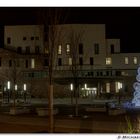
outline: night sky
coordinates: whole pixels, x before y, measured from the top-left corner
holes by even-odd
[[[121,51],[124,52],[140,52],[140,19],[140,7],[68,7],[64,7],[65,11],[67,11],[67,18],[65,22],[68,23],[82,23],[91,24],[93,23],[106,24],[106,37],[109,38],[120,38],[121,40]],[[47,7],[42,8],[36,7],[0,7],[0,25],[7,25],[16,24],[14,25],[23,24],[38,24],[38,11],[44,10],[48,8]]]

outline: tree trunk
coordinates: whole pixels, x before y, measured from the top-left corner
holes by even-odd
[[[78,117],[78,93],[79,91],[77,87],[76,90],[75,94],[76,98],[75,97],[76,101],[75,112],[76,117],[77,115]]]
[[[49,125],[49,132],[52,133],[53,133],[54,125],[53,111],[53,85],[51,84],[49,84],[48,89],[48,98],[49,96],[48,100],[49,112],[49,123],[48,121]]]

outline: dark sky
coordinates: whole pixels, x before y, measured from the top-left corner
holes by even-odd
[[[66,21],[66,23],[85,23],[92,24],[97,23],[102,24],[106,24],[106,37],[109,38],[120,38],[121,40],[121,50],[124,52],[140,52],[140,19],[140,7],[70,7],[64,7],[65,11],[67,11],[68,15]],[[21,24],[37,24],[38,22],[38,11],[44,10],[48,8],[28,7],[29,8],[24,7],[0,7],[0,23],[1,25],[5,25],[16,24],[16,25]]]

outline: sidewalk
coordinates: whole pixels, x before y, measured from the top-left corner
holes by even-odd
[[[122,116],[117,117],[117,116],[110,117],[100,114],[99,115],[95,115],[95,117],[85,119],[81,117],[70,118],[66,117],[54,117],[54,132],[69,133],[113,133],[119,133],[123,130],[120,129],[124,129],[125,131],[126,125],[126,124],[122,118]],[[47,117],[38,117],[37,115],[33,116],[29,115],[19,116],[11,116],[7,114],[0,114],[0,133],[29,133],[44,132],[48,132],[47,127],[48,129],[48,121]]]

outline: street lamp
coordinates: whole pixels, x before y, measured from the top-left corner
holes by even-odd
[[[24,100],[26,103],[26,95],[27,85],[25,84],[23,85],[24,95]]]
[[[7,83],[7,89],[10,90],[10,89],[11,84],[9,80]]]
[[[28,90],[27,89],[27,85],[25,83],[23,86],[24,91]]]
[[[11,84],[9,80],[7,83],[8,95],[8,102],[9,104],[9,100],[10,96],[9,98]]]
[[[15,84],[15,91],[17,91],[18,87],[17,88],[17,84]]]
[[[73,104],[73,98],[72,97],[73,97],[72,93],[73,95],[73,90],[74,88],[72,82],[70,85],[71,95],[71,104]]]

